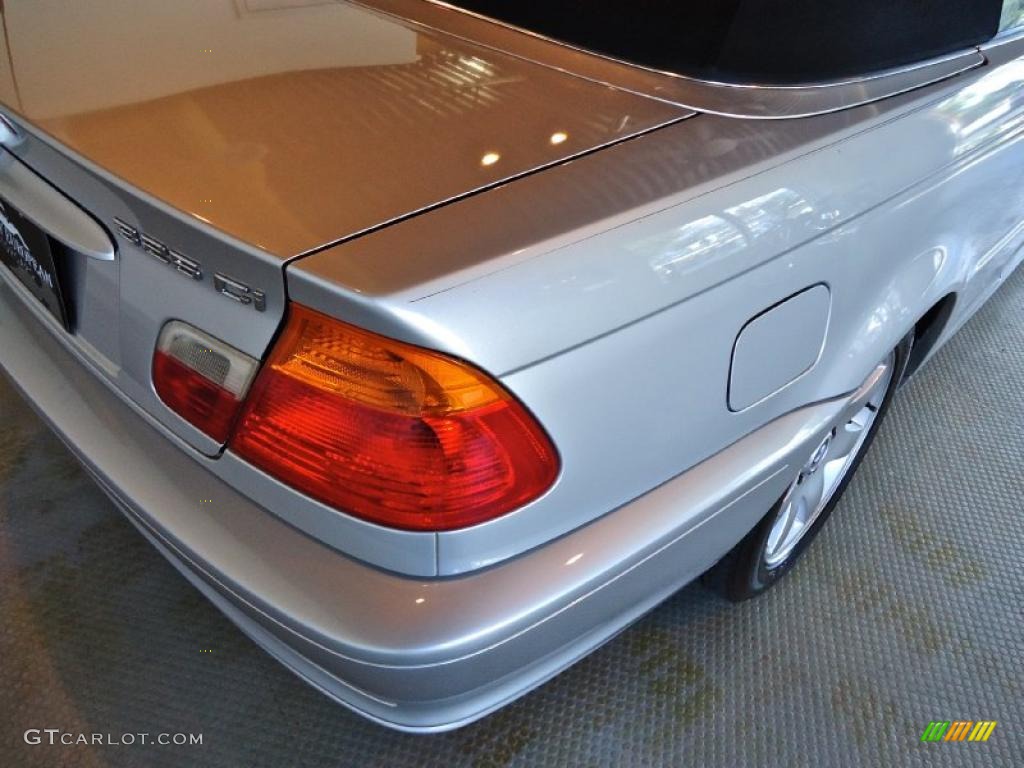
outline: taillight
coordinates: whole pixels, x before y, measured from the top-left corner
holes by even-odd
[[[191,326],[180,321],[170,321],[162,329],[154,356],[152,372],[154,387],[161,400],[172,410],[201,431],[219,442],[226,441],[257,366],[256,360]]]
[[[235,452],[270,475],[333,507],[381,525],[411,530],[447,530],[478,524],[513,510],[539,497],[553,484],[558,472],[558,455],[546,434],[525,408],[494,380],[462,361],[362,330],[301,306],[291,305],[287,325],[252,387],[229,445]]]

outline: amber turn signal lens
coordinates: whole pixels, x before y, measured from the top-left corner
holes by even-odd
[[[285,329],[251,389],[230,444],[233,451],[272,476],[333,507],[383,526],[422,531],[449,530],[479,524],[511,511],[539,497],[555,482],[559,467],[555,447],[531,414],[492,378],[460,360],[359,329],[293,303]]]

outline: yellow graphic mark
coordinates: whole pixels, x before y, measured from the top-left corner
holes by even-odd
[[[996,726],[996,721],[979,721],[971,732],[968,741],[987,741]]]

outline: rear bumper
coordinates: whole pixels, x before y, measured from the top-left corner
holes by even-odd
[[[453,579],[415,579],[383,571],[344,556],[282,522],[217,476],[217,461],[193,452],[102,382],[35,314],[0,276],[0,366],[135,525],[214,603],[256,642],[306,680],[345,705],[388,726],[414,731],[444,730],[466,724],[533,688],[600,644],[710,566],[750,529],[784,490],[790,465],[801,461],[840,412],[844,398],[820,403],[784,416],[667,483],[585,527],[499,566]]]

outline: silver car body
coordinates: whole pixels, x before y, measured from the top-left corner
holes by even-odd
[[[66,245],[76,332],[69,335],[0,268],[0,366],[140,530],[248,635],[303,678],[349,707],[392,727],[422,732],[457,727],[509,702],[590,651],[717,561],[765,514],[880,360],[916,327],[914,370],[977,309],[1024,256],[1024,40],[1008,33],[979,48],[863,79],[795,88],[750,88],[694,81],[605,59],[435,4],[409,0],[316,4],[98,1],[54,10],[52,2],[6,2],[7,67],[0,75],[0,100],[9,123],[0,164],[0,193]],[[534,413],[556,444],[563,465],[557,483],[537,501],[486,524],[438,534],[379,527],[307,498],[251,466],[164,407],[149,381],[154,344],[167,320],[183,319],[257,358],[267,353],[289,299],[382,334],[465,358],[496,377]],[[264,311],[219,292],[216,274],[264,295]],[[152,254],[162,246],[200,267],[199,278]]]

